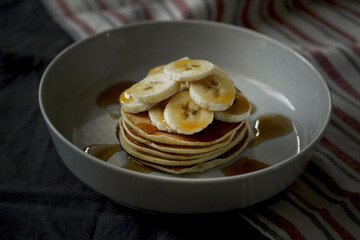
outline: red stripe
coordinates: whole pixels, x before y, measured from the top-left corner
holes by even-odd
[[[149,10],[143,2],[139,0],[133,0],[134,3],[139,5],[141,8],[144,14],[145,19],[148,20],[152,19],[152,16]]]
[[[242,11],[241,18],[244,27],[254,30],[256,30],[252,25],[249,20],[248,9],[249,11],[250,0],[246,0],[245,4]]]
[[[95,1],[99,8],[107,12],[112,15],[119,20],[119,21],[123,23],[127,23],[128,22],[126,18],[120,13],[115,11],[116,10],[108,9],[108,8],[105,3],[101,0],[97,0]]]
[[[90,26],[80,19],[75,16],[72,12],[70,8],[66,3],[65,1],[61,0],[56,0],[57,2],[57,3],[63,12],[68,18],[82,29],[86,34],[91,35],[95,33],[95,32]]]
[[[335,115],[339,117],[347,124],[355,130],[360,134],[360,123],[355,119],[351,116],[349,115],[345,112],[338,108],[334,106],[332,110]]]
[[[344,6],[333,0],[324,0],[327,2],[333,5],[334,6],[341,8],[346,11],[349,12],[357,17],[360,17],[360,13],[346,6]],[[360,51],[358,47],[354,46],[349,46],[356,54],[360,56]]]
[[[309,165],[306,169],[307,172],[317,179],[322,183],[334,194],[340,197],[344,198],[348,198],[352,203],[355,208],[359,211],[360,211],[360,194],[355,192],[351,192],[344,189],[339,186],[329,175],[313,162],[310,162]]]
[[[356,54],[360,56],[360,48],[356,46],[353,45],[349,47],[356,53]]]
[[[283,21],[280,17],[276,12],[274,6],[274,0],[270,0],[268,3],[267,7],[268,15],[273,19],[284,26],[285,27],[289,30],[297,35],[303,39],[318,46],[322,46],[324,47],[327,46],[319,42],[307,35],[303,32],[294,26],[290,24],[287,22]]]
[[[360,17],[360,13],[356,11],[355,10],[348,7],[340,4],[337,2],[333,0],[324,0],[331,4],[336,6],[342,8],[342,9],[347,11],[358,17]]]
[[[173,0],[173,2],[178,9],[179,9],[182,14],[184,18],[193,18],[192,14],[190,10],[186,4],[181,0]]]
[[[303,5],[301,1],[297,0],[294,0],[293,3],[294,6],[300,10],[306,13],[319,21],[330,28],[346,38],[350,41],[354,43],[358,41],[350,35],[343,31],[339,29],[335,26],[330,23],[324,19],[320,17],[313,12],[308,9]]]
[[[304,205],[310,210],[318,212],[325,221],[344,239],[357,239],[353,236],[345,229],[334,219],[326,208],[319,208],[307,201],[303,198],[296,192],[293,189],[289,188],[288,191]]]
[[[274,211],[273,211],[270,209],[265,208],[261,208],[261,212],[263,217],[264,217],[280,228],[289,235],[291,239],[299,239],[299,240],[303,239],[305,240],[305,238],[302,234],[293,223],[289,221]]]
[[[346,82],[322,53],[317,51],[309,51],[322,68],[325,70],[330,77],[337,84],[349,94],[355,98],[356,99],[360,101],[360,95],[351,85]],[[274,2],[275,1],[271,0],[268,5],[268,8],[269,16],[286,27],[293,32],[304,39],[312,43],[316,44],[320,46],[326,47],[327,46],[323,44],[316,41],[305,34],[295,27],[283,21],[277,14],[273,6]]]
[[[334,154],[341,160],[346,164],[352,168],[356,171],[360,173],[360,163],[358,162],[335,145],[327,139],[328,138],[323,137],[320,142],[320,144],[329,150]]]
[[[219,23],[222,19],[223,14],[224,4],[223,0],[216,0],[217,10],[217,16],[216,21],[219,21]]]
[[[326,72],[331,79],[345,91],[350,95],[356,99],[360,101],[360,94],[351,85],[346,82],[343,78],[336,70],[333,66],[328,60],[325,55],[318,51],[314,51],[310,50],[309,51],[317,62]]]

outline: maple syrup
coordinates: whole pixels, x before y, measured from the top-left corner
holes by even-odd
[[[264,168],[269,167],[269,165],[263,162],[247,157],[241,157],[239,160],[232,164],[223,168],[221,168],[221,171],[227,176],[231,176],[243,174],[256,171]]]
[[[255,136],[249,144],[248,147],[252,147],[268,139],[286,135],[287,134],[291,132],[293,128],[291,120],[285,116],[281,114],[273,113],[268,113],[270,114],[265,114],[260,116],[255,122],[254,128],[255,132]]]
[[[126,156],[127,162],[123,167],[124,168],[135,171],[144,173],[148,173],[154,171],[154,170],[142,164],[135,158],[127,154]]]
[[[106,161],[113,155],[117,152],[121,151],[122,149],[120,144],[91,144],[93,145],[86,146],[83,150],[87,153],[104,161]]]
[[[118,152],[122,151],[121,145],[119,144],[93,144],[88,146],[87,146],[83,149],[85,153],[89,154],[101,160],[106,161],[110,159],[116,152]],[[131,170],[144,173],[148,173],[152,171],[154,171],[150,168],[145,166],[139,162],[138,163],[137,159],[127,154],[126,157],[127,163],[123,166],[121,167]]]
[[[118,113],[111,112],[107,110],[107,107],[111,105],[119,105],[119,98],[120,94],[133,85],[135,83],[132,81],[123,81],[118,83],[117,83],[110,86],[104,90],[99,94],[98,95],[96,99],[96,103],[98,107],[103,109],[109,113],[112,118],[120,118],[120,114]]]

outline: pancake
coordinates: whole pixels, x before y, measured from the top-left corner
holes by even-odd
[[[203,157],[213,156],[217,154],[219,152],[223,151],[224,148],[216,148],[213,150],[196,154],[190,154],[181,152],[178,148],[179,146],[174,145],[177,151],[177,154],[174,149],[171,153],[170,153],[159,150],[152,147],[143,143],[138,141],[130,136],[125,129],[123,121],[121,121],[122,127],[121,129],[120,127],[120,133],[123,138],[124,141],[131,147],[138,151],[139,151],[164,158],[176,160],[197,159]],[[231,137],[229,142],[229,144],[232,139]]]
[[[247,128],[243,139],[227,152],[219,156],[214,159],[204,162],[192,165],[186,166],[169,166],[157,164],[152,163],[145,161],[139,159],[138,161],[142,164],[149,167],[165,172],[173,174],[196,173],[201,173],[207,170],[218,166],[223,165],[235,159],[245,149],[247,145],[250,141],[250,130],[251,129]]]
[[[223,121],[214,120],[207,128],[200,132],[191,135],[187,135],[175,133],[170,133],[158,130],[156,126],[152,125],[150,118],[148,116],[148,112],[146,111],[134,114],[125,111],[121,108],[121,114],[124,121],[137,133],[144,138],[158,143],[162,143],[170,145],[191,146],[208,146],[222,141],[239,129],[244,123],[243,121],[237,123],[221,122]]]
[[[215,158],[223,154],[235,146],[238,142],[242,140],[249,128],[247,124],[244,124],[242,128],[238,129],[228,145],[218,150],[213,151],[208,154],[199,154],[194,156],[190,156],[182,154],[169,154],[159,151],[148,146],[138,142],[135,140],[130,138],[123,129],[122,125],[120,125],[119,137],[123,149],[131,155],[142,160],[152,163],[170,166],[186,166],[195,164],[207,161]]]
[[[172,145],[161,143],[154,142],[142,137],[135,131],[126,123],[125,123],[122,119],[121,124],[124,129],[129,136],[139,142],[146,145],[163,152],[167,153],[171,153],[194,154],[198,154],[210,152],[228,145],[235,133],[234,131],[231,135],[230,135],[221,141],[217,143],[211,145],[203,146],[190,146]]]

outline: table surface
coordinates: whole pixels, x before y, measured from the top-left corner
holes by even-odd
[[[137,211],[118,204],[91,189],[80,181],[65,167],[56,151],[41,115],[38,103],[38,87],[42,74],[49,63],[60,51],[73,42],[72,38],[55,24],[39,1],[35,0],[20,1],[2,0],[0,4],[0,161],[0,239],[149,239],[177,239],[200,238],[205,239],[214,238],[229,239],[250,236],[254,239],[267,239],[235,212],[201,215],[157,215]]]

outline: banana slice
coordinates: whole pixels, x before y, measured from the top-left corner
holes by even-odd
[[[229,76],[215,70],[214,74],[207,77],[201,80],[195,82],[191,82],[189,89],[190,95],[194,102],[203,108],[213,111],[223,111],[230,107],[234,101],[235,95],[235,89],[232,80],[228,77]]]
[[[132,95],[137,101],[145,103],[158,103],[167,98],[171,96],[177,92],[179,88],[179,84],[177,82],[170,79],[162,72],[148,76],[132,87]]]
[[[244,94],[240,93],[242,92],[237,91],[235,97],[235,99],[231,107],[224,111],[220,111],[214,112],[214,118],[221,121],[228,122],[238,122],[242,121],[246,119],[250,116],[251,110],[252,109],[251,104]]]
[[[187,82],[181,82],[180,81],[179,86],[180,84],[179,91],[188,91],[189,89],[189,83]]]
[[[170,133],[174,133],[175,131],[169,127],[169,126],[166,122],[164,116],[164,110],[168,102],[169,101],[165,100],[161,102],[149,109],[148,114],[153,125],[157,127],[160,131],[165,131]]]
[[[183,59],[168,63],[164,68],[164,72],[169,78],[180,82],[184,82],[186,81],[190,82],[199,80],[213,74],[214,69],[214,65],[210,62],[205,60]]]
[[[224,75],[229,77],[227,73],[222,69],[218,66],[216,65],[214,65],[214,72],[215,72],[219,73],[224,74]]]
[[[155,67],[150,70],[147,75],[148,76],[162,72],[164,69],[165,65],[162,65]]]
[[[145,111],[149,109],[155,105],[156,104],[148,104],[140,102],[133,98],[132,93],[132,88],[130,88],[122,92],[119,98],[120,103],[122,107],[126,112],[133,113],[137,113]]]
[[[214,115],[212,111],[207,110],[200,107],[192,100],[190,96],[189,91],[178,92],[178,93],[171,97],[168,103],[165,108],[164,113],[165,120],[168,125],[178,133],[183,134],[190,135],[199,132],[207,127],[213,120]]]

